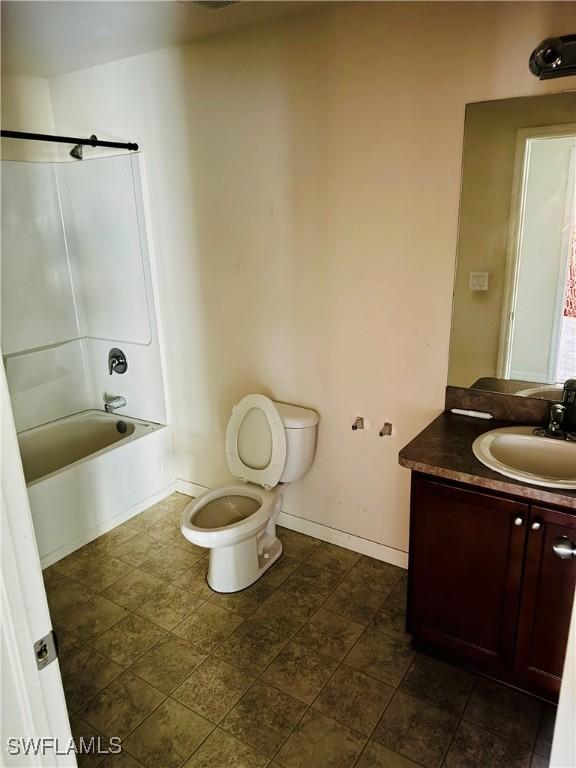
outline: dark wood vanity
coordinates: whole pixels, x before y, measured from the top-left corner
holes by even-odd
[[[576,430],[575,289],[570,277],[575,242],[564,234],[565,207],[574,184],[573,152],[576,93],[473,103],[466,106],[458,243],[445,411],[400,452],[399,463],[412,471],[408,606],[407,626],[416,647],[551,701],[558,698],[576,585],[576,490],[562,490],[559,485],[573,487],[576,476],[576,443],[558,441]],[[500,433],[474,443],[482,434],[506,427],[506,438]],[[548,441],[535,451],[526,444],[526,439]],[[487,446],[498,442],[506,447],[487,456]],[[531,484],[556,475],[556,486]],[[533,435],[533,427],[544,427],[543,434]]]
[[[576,493],[529,486],[496,474],[479,463],[472,454],[471,443],[477,435],[505,424],[443,414],[400,453],[400,464],[412,469],[409,576],[407,626],[415,647],[555,702],[559,691],[576,581],[576,558],[562,559],[554,550],[555,542],[576,541]]]

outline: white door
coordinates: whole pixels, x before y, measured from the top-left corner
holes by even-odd
[[[574,768],[576,764],[576,734],[575,730],[576,718],[576,591],[573,607],[568,641],[561,686],[550,760],[550,768]]]
[[[58,660],[51,661],[42,669],[38,669],[34,643],[49,634],[52,628],[17,441],[4,370],[0,364],[1,473],[1,516],[2,578],[0,582],[1,600],[1,656],[0,765],[4,768],[15,766],[38,766],[49,768],[77,765],[74,752],[70,751],[71,735]]]

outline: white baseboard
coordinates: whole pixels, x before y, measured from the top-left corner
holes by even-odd
[[[408,565],[408,553],[387,546],[380,543],[350,534],[340,530],[304,519],[281,511],[277,524],[292,530],[299,532],[348,549],[353,551],[391,564],[406,569]]]
[[[209,490],[209,488],[196,484],[186,480],[179,479],[177,478],[175,482],[175,490],[180,493],[194,497],[196,497]]]
[[[141,512],[172,494],[175,490],[175,483],[173,482],[159,491],[132,506],[120,514],[91,529],[75,539],[69,542],[41,557],[41,566],[43,570],[93,540],[125,522]]]
[[[403,568],[408,569],[408,554],[404,552],[364,538],[283,512],[281,512],[278,521],[279,525],[298,532],[306,534],[319,539]],[[205,487],[182,479],[176,479],[176,491],[196,497],[210,489]]]

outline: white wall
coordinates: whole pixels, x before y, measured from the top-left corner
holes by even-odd
[[[180,478],[210,487],[228,478],[223,441],[229,409],[244,393],[261,391],[281,400],[316,407],[321,416],[317,458],[310,474],[286,492],[286,511],[402,550],[407,550],[409,473],[397,465],[397,451],[442,409],[447,370],[451,296],[456,240],[464,110],[466,102],[556,91],[576,86],[573,78],[542,85],[527,72],[528,54],[541,38],[568,30],[573,13],[569,3],[343,3],[295,19],[177,49],[164,50],[54,78],[49,82],[58,132],[120,137],[141,143],[147,167],[171,410]],[[370,431],[352,433],[350,426],[356,414],[369,419]],[[393,438],[376,437],[385,419],[396,425]]]

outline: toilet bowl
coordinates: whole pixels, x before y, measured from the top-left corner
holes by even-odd
[[[181,529],[186,539],[198,546],[210,548],[207,582],[214,591],[228,593],[245,589],[262,576],[281,554],[282,546],[276,535],[276,522],[282,506],[281,484],[294,482],[307,472],[313,461],[318,417],[315,411],[273,401],[263,395],[248,395],[233,408],[226,432],[226,453],[230,470],[239,482],[218,487],[203,494],[187,505],[182,514]]]

